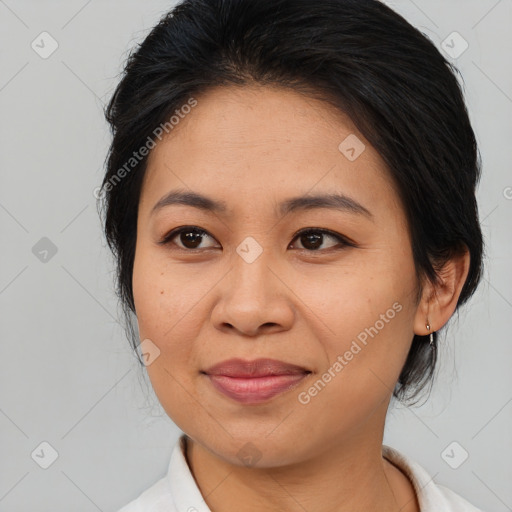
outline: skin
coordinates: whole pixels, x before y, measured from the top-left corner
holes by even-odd
[[[150,339],[161,353],[147,368],[154,391],[169,417],[188,435],[187,461],[209,508],[214,512],[249,511],[347,511],[419,512],[416,496],[408,477],[381,456],[387,407],[415,334],[427,335],[427,321],[435,332],[451,317],[468,270],[469,254],[459,255],[445,265],[438,284],[423,283],[421,300],[404,212],[383,160],[347,117],[327,104],[287,89],[254,86],[214,88],[197,97],[198,104],[151,152],[139,204],[133,290],[141,340]],[[241,404],[219,393],[201,371],[232,356],[247,359],[269,357],[308,368],[312,373],[297,386],[261,404]],[[308,390],[366,328],[374,325],[397,302],[402,308],[307,405],[299,402],[298,395]],[[302,194],[341,192],[363,205],[372,216],[322,207],[279,216],[275,209],[279,202]],[[152,208],[167,192],[177,189],[197,192],[227,204],[227,213],[211,213],[186,205],[169,205],[152,214]],[[325,228],[353,240],[357,246],[343,246],[337,239],[325,235],[319,249],[311,249],[307,238],[294,236],[302,228]],[[179,234],[165,245],[158,244],[173,228],[192,225],[207,232],[194,251]],[[337,147],[351,133],[367,146],[355,161],[348,160]],[[235,251],[248,235],[254,238],[264,251],[250,264]],[[251,442],[260,460],[248,467],[236,454]]]

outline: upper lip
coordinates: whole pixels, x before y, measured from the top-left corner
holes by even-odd
[[[226,376],[236,378],[245,378],[284,375],[294,375],[304,373],[311,373],[306,368],[296,365],[273,359],[263,358],[252,360],[247,360],[235,358],[223,361],[207,369],[203,373],[210,375]]]

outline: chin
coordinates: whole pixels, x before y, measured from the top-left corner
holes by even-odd
[[[308,455],[302,451],[307,451],[307,446],[297,441],[298,433],[284,430],[280,433],[271,431],[276,428],[276,423],[270,428],[266,426],[260,432],[253,427],[250,432],[246,431],[234,433],[232,438],[228,434],[220,436],[215,433],[194,435],[188,434],[192,439],[217,456],[232,465],[263,468],[280,467],[297,463]]]

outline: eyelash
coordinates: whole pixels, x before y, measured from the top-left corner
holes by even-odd
[[[304,248],[298,250],[311,253],[322,252],[333,250],[340,250],[346,247],[356,247],[357,245],[347,237],[323,228],[305,228],[295,233],[293,237],[292,242],[299,237],[306,234],[317,233],[331,237],[337,240],[341,244],[341,248],[336,246],[325,249],[308,249]],[[157,243],[160,245],[170,245],[172,240],[182,233],[185,232],[194,232],[200,235],[206,235],[215,240],[215,238],[206,231],[196,226],[184,226],[172,230],[164,236],[162,240]],[[206,249],[196,248],[193,249],[181,247],[176,244],[172,244],[179,250],[187,252],[193,252],[205,250]]]

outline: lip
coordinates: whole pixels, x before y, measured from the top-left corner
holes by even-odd
[[[211,367],[203,372],[207,376],[214,387],[223,394],[239,402],[247,404],[265,402],[278,395],[297,386],[301,381],[312,372],[305,368],[281,361],[266,358],[249,361],[241,359],[232,359],[224,361]]]

